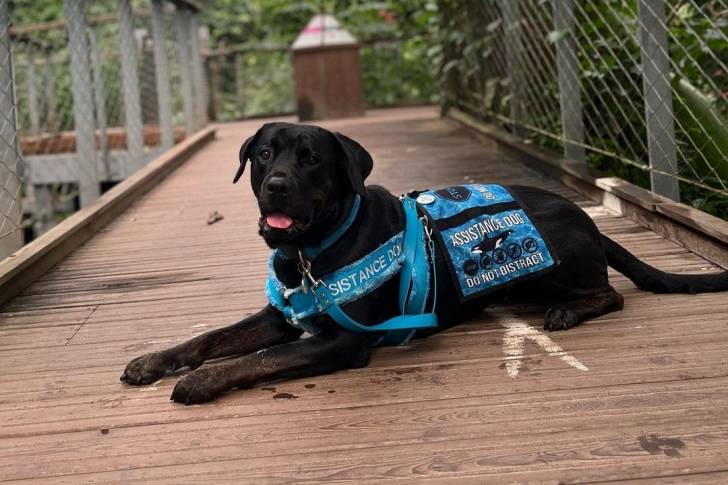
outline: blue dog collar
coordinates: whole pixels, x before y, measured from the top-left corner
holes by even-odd
[[[362,258],[319,279],[315,279],[310,273],[310,263],[304,257],[304,250],[300,254],[303,277],[302,283],[298,288],[288,289],[277,279],[273,264],[277,251],[272,254],[269,263],[269,276],[266,291],[269,302],[284,314],[289,323],[315,335],[321,330],[311,322],[312,317],[327,314],[339,325],[352,332],[387,332],[383,341],[388,344],[406,343],[418,328],[437,328],[437,318],[434,313],[435,301],[433,297],[432,313],[424,313],[429,292],[430,267],[434,268],[434,247],[424,220],[418,217],[415,200],[405,196],[402,200],[405,216],[405,229]],[[367,326],[353,320],[339,306],[360,298],[379,287],[396,274],[400,274],[399,298],[401,315],[376,325]],[[308,254],[321,252],[339,238],[351,224],[360,202],[358,195],[352,212],[343,226]]]
[[[346,219],[339,228],[326,238],[318,245],[305,247],[301,249],[301,253],[308,259],[310,260],[314,259],[331,246],[350,228],[357,216],[361,203],[361,197],[356,193],[352,206]],[[286,259],[291,259],[283,253],[276,252],[273,255],[277,254]]]

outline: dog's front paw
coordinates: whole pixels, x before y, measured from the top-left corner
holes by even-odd
[[[567,330],[579,324],[579,319],[577,314],[568,308],[563,306],[558,305],[548,309],[545,315],[544,324],[544,329],[550,331]]]
[[[214,370],[214,366],[204,366],[182,377],[177,383],[171,395],[170,399],[178,403],[182,403],[187,405],[207,402],[212,400],[228,389],[224,383],[224,379]]]
[[[126,367],[120,378],[121,381],[133,385],[142,385],[152,383],[164,375],[169,370],[173,370],[173,362],[160,352],[154,352],[143,355],[132,360]]]

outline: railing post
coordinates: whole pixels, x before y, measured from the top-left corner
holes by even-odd
[[[234,59],[235,78],[236,98],[236,102],[237,108],[240,113],[240,118],[244,118],[244,107],[245,99],[243,75],[243,61],[241,53],[236,53]]]
[[[220,67],[219,56],[212,55],[207,58],[207,62],[209,73],[209,91],[208,112],[212,119],[217,119],[217,115],[219,107],[222,103],[220,84],[221,81],[220,76]]]
[[[158,113],[161,136],[161,145],[164,150],[171,148],[174,144],[174,137],[172,120],[171,93],[168,60],[167,56],[164,14],[164,5],[163,0],[152,0],[152,28],[154,47],[155,77],[158,106]]]
[[[54,224],[53,220],[54,210],[51,186],[46,184],[41,185],[34,185],[33,190],[33,196],[35,205],[34,216],[33,230],[35,237],[40,236],[52,228]]]
[[[99,173],[100,178],[107,180],[111,177],[109,162],[108,128],[105,101],[105,94],[100,55],[96,31],[92,28],[88,30],[88,35],[93,82],[94,103],[96,112],[96,124],[99,132],[98,141],[99,149],[102,159],[103,171]]]
[[[27,78],[28,100],[28,106],[31,129],[31,135],[40,135],[40,120],[36,74],[35,51],[35,47],[32,42],[28,41],[26,46],[27,60]]]
[[[118,6],[119,40],[124,98],[126,133],[128,164],[126,172],[121,175],[125,177],[144,166],[144,149],[143,126],[141,110],[141,101],[139,85],[139,74],[136,57],[137,48],[134,37],[133,15],[130,0],[119,0]]]
[[[74,119],[76,143],[76,167],[79,183],[80,200],[82,208],[88,205],[100,196],[100,189],[96,158],[93,98],[88,94],[92,92],[91,76],[89,62],[89,51],[86,31],[85,10],[85,0],[64,0],[69,38],[70,62]]]
[[[193,79],[195,87],[195,102],[197,114],[197,128],[199,129],[207,125],[208,93],[206,82],[204,68],[204,59],[201,50],[199,35],[199,12],[191,10],[188,14],[190,34],[190,40],[191,58],[193,74]]]
[[[566,158],[582,162],[586,161],[586,154],[584,146],[584,137],[583,116],[581,98],[581,88],[579,76],[580,68],[575,48],[573,0],[553,0],[553,20],[556,31],[564,33],[556,43],[557,64],[560,106],[564,140],[564,153]]]
[[[652,191],[676,201],[680,199],[678,180],[669,174],[677,174],[677,162],[671,85],[670,80],[670,65],[666,24],[666,15],[665,0],[638,0],[638,13],[640,28],[640,43],[643,89],[645,104],[645,119],[647,130],[649,161],[651,167],[667,174],[650,172]]]
[[[56,89],[56,76],[53,59],[53,49],[49,47],[46,50],[45,63],[46,61],[46,78],[45,87],[46,109],[46,131],[50,132],[54,132],[59,129],[58,122]]]
[[[0,261],[22,247],[23,235],[21,228],[21,191],[22,161],[19,149],[19,143],[17,127],[17,106],[15,102],[15,93],[9,32],[10,23],[7,0],[0,0]]]
[[[505,50],[507,75],[510,82],[511,97],[510,104],[510,116],[513,122],[512,129],[514,135],[520,138],[525,137],[526,131],[522,125],[524,117],[523,107],[524,93],[524,84],[521,61],[523,49],[520,6],[520,0],[499,0],[505,33]]]
[[[193,76],[190,61],[191,55],[189,41],[189,12],[183,7],[177,4],[175,22],[176,26],[180,71],[180,80],[183,102],[186,132],[187,137],[191,136],[196,130],[197,125],[195,115],[193,85]]]

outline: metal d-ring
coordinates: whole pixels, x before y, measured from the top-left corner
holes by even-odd
[[[428,223],[429,222],[426,216],[421,216],[419,219],[423,226],[425,235],[428,242],[432,241],[431,235],[432,237],[433,232]]]

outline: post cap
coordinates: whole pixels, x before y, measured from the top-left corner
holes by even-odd
[[[326,14],[318,14],[313,17],[301,32],[292,45],[292,51],[322,47],[343,46],[358,45],[357,41],[348,31],[343,28],[334,16]]]

